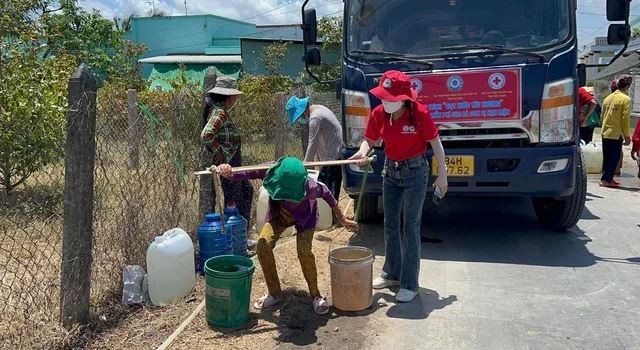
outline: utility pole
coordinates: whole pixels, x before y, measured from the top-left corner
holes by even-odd
[[[155,1],[153,0],[149,1],[146,1],[147,4],[149,4],[149,2],[152,6],[152,10],[151,17],[155,16]]]

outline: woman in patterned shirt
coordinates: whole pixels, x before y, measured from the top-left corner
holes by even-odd
[[[244,94],[237,89],[237,83],[235,79],[228,77],[219,77],[216,81],[215,87],[207,92],[207,103],[205,109],[206,122],[201,134],[202,141],[207,150],[213,153],[213,165],[228,164],[234,167],[242,166],[241,143],[241,134],[234,122],[230,117],[229,112],[235,104],[238,96]],[[221,183],[224,194],[224,205],[237,205],[240,214],[248,220],[250,219],[253,196],[253,188],[247,180],[237,182],[222,178]]]

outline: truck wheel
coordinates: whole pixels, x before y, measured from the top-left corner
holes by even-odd
[[[586,170],[584,166],[584,158],[582,152],[580,152],[580,161],[577,166],[576,186],[573,194],[567,197],[553,198],[534,198],[533,203],[536,215],[542,224],[551,229],[559,231],[565,231],[575,225],[581,217],[585,205],[587,186],[587,177]]]
[[[362,207],[358,218],[358,222],[370,222],[374,220],[374,219],[378,217],[377,212],[378,196],[364,196],[361,203]],[[354,214],[358,210],[357,206],[358,202],[357,198],[354,198]]]

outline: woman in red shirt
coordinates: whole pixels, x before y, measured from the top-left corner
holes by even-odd
[[[638,166],[638,178],[640,178],[640,154],[639,156],[640,148],[640,120],[639,120],[635,127],[633,136],[632,137],[633,144],[632,146],[631,157],[637,162]]]
[[[410,78],[404,73],[397,71],[387,71],[382,76],[377,87],[370,92],[382,101],[371,113],[360,150],[350,158],[355,159],[362,159],[378,140],[383,139],[386,158],[383,173],[384,228],[386,257],[381,277],[373,281],[373,288],[378,289],[399,285],[400,289],[396,296],[397,302],[409,302],[416,296],[419,289],[418,277],[419,273],[421,250],[420,228],[423,204],[426,196],[429,173],[429,166],[426,156],[427,144],[431,144],[438,164],[438,176],[433,185],[444,195],[448,186],[444,152],[436,126],[425,106],[416,102],[417,93],[411,86]]]

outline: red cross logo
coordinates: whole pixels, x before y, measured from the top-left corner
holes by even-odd
[[[495,90],[499,90],[503,88],[506,82],[506,77],[501,73],[496,72],[496,73],[491,74],[491,75],[488,80],[488,83],[491,89]]]

